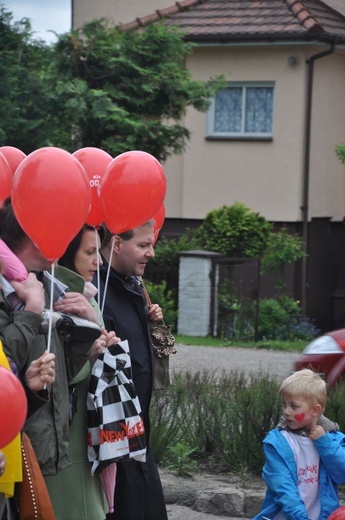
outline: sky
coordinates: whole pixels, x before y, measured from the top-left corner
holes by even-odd
[[[30,18],[35,38],[39,38],[44,40],[48,43],[54,43],[57,37],[49,31],[54,31],[58,34],[62,34],[70,31],[71,27],[71,0],[0,0],[0,4],[4,6],[7,10],[13,14],[13,22],[19,21],[23,18]]]

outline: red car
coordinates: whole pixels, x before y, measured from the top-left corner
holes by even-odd
[[[304,350],[301,356],[295,364],[295,370],[299,370],[305,368],[310,368],[324,377],[330,389],[345,376],[345,329],[339,329],[325,334],[312,341]]]

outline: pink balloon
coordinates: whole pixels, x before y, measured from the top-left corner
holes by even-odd
[[[98,227],[102,224],[104,219],[99,196],[99,188],[101,180],[107,167],[112,160],[111,155],[100,149],[92,147],[86,147],[76,151],[72,154],[81,164],[84,168],[88,176],[91,190],[91,207],[86,222],[88,225]]]
[[[62,256],[70,242],[85,223],[91,205],[91,192],[88,177],[84,169],[78,160],[65,150],[53,147],[46,147],[37,150],[28,155],[19,166],[13,178],[12,193],[12,203],[14,212],[20,225],[46,258],[53,262]]]
[[[150,154],[142,151],[130,151],[122,154],[113,159],[107,168],[101,181],[100,199],[105,222],[109,230],[113,233],[121,233],[139,226],[143,224],[153,217],[163,203],[166,192],[166,180],[164,171],[157,159]]]

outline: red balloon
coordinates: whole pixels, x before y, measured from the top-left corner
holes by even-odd
[[[17,435],[21,430],[25,421],[27,413],[27,401],[25,391],[18,378],[8,369],[0,365],[0,415],[1,419],[0,438],[0,449],[1,449],[10,443]]]
[[[328,518],[328,520],[344,520],[345,518],[345,506],[341,506],[343,507],[340,507],[331,514]]]
[[[162,205],[153,218],[155,222],[154,225],[154,240],[153,245],[155,244],[158,238],[159,234],[160,231],[163,225],[165,218],[165,207],[163,203]]]
[[[53,147],[46,147],[37,150],[28,155],[19,166],[13,179],[12,190],[12,203],[14,212],[20,225],[46,258],[53,262],[62,256],[70,242],[85,223],[90,208],[91,198],[91,192],[87,174],[78,160],[65,150]]]
[[[142,151],[130,151],[122,154],[113,159],[107,168],[101,181],[100,199],[105,222],[109,230],[113,233],[121,233],[142,225],[153,217],[163,203],[166,191],[166,180],[164,171],[157,159],[150,154]]]
[[[4,156],[7,160],[11,171],[12,176],[13,176],[16,170],[19,165],[24,159],[27,155],[19,149],[15,147],[11,146],[2,146],[4,147],[0,147],[0,151]]]
[[[11,191],[12,179],[12,175],[10,167],[4,155],[0,152],[0,206],[6,198],[10,196]]]
[[[85,147],[74,152],[73,155],[83,166],[88,176],[91,190],[91,207],[86,222],[88,225],[98,227],[103,223],[104,218],[100,202],[99,191],[100,182],[107,167],[112,160],[111,155],[100,149],[92,147]]]

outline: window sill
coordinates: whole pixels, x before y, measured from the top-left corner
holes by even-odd
[[[205,140],[210,141],[258,141],[269,142],[273,141],[273,136],[237,136],[207,136],[206,135]]]

